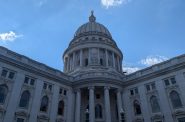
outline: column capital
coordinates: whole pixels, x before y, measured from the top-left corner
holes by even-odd
[[[96,88],[93,86],[88,86],[89,91],[90,89],[94,90]]]
[[[80,88],[78,88],[74,89],[74,91],[75,93],[80,92],[81,92]]]
[[[110,88],[110,86],[104,86],[104,90],[109,90]]]
[[[119,93],[117,92],[122,93],[122,89],[118,88],[117,87],[116,92],[117,93]]]

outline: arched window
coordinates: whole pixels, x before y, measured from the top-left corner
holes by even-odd
[[[156,96],[151,96],[150,100],[151,108],[153,113],[160,112],[160,107]]]
[[[20,99],[19,106],[20,107],[24,108],[28,108],[30,96],[30,92],[27,90],[23,92]]]
[[[102,117],[102,106],[99,104],[98,103],[95,107],[95,118],[97,119],[101,119]]]
[[[47,96],[43,96],[42,100],[41,101],[40,111],[45,112],[47,112],[48,107],[49,99]]]
[[[178,108],[182,107],[182,103],[179,95],[176,91],[172,91],[170,94],[171,104],[172,102],[173,108]]]
[[[2,105],[5,101],[8,91],[8,87],[5,85],[0,85],[0,102]]]
[[[136,99],[134,102],[134,109],[135,115],[141,115],[141,109],[140,104]]]
[[[59,100],[58,107],[58,115],[62,115],[63,117],[64,113],[64,101],[62,99],[60,102]]]

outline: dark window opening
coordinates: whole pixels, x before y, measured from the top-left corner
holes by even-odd
[[[85,62],[85,66],[88,66],[88,59],[86,57]]]
[[[2,70],[1,76],[6,77],[6,76],[8,72],[7,70]]]
[[[49,100],[47,96],[44,96],[41,101],[40,111],[45,112],[47,112],[48,106],[49,102],[48,104]]]
[[[10,72],[8,77],[9,79],[13,79],[15,74],[14,72]]]
[[[63,117],[64,113],[64,101],[60,101],[58,105],[58,115],[62,115]]]
[[[104,59],[100,58],[100,65],[103,65],[103,60]]]
[[[20,103],[19,102],[19,107],[24,108],[28,108],[30,96],[30,92],[28,91],[24,91],[21,96]]]

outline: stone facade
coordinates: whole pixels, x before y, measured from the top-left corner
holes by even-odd
[[[0,47],[0,122],[185,122],[185,92],[183,92],[185,89],[185,55],[182,55],[133,73],[129,75],[125,75],[122,70],[122,63],[123,57],[122,53],[117,46],[110,33],[106,27],[96,22],[96,19],[92,13],[88,22],[80,27],[76,32],[74,37],[70,43],[63,56],[64,64],[64,72],[52,68],[31,59],[25,56],[18,54],[3,47]]]

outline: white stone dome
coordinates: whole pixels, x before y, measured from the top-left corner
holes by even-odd
[[[75,36],[76,37],[89,34],[99,34],[105,36],[109,36],[107,37],[112,38],[111,34],[110,33],[107,28],[103,25],[97,22],[96,23],[96,18],[93,14],[93,12],[92,12],[90,17],[89,18],[89,22],[86,23],[79,27],[75,33],[74,37]]]

